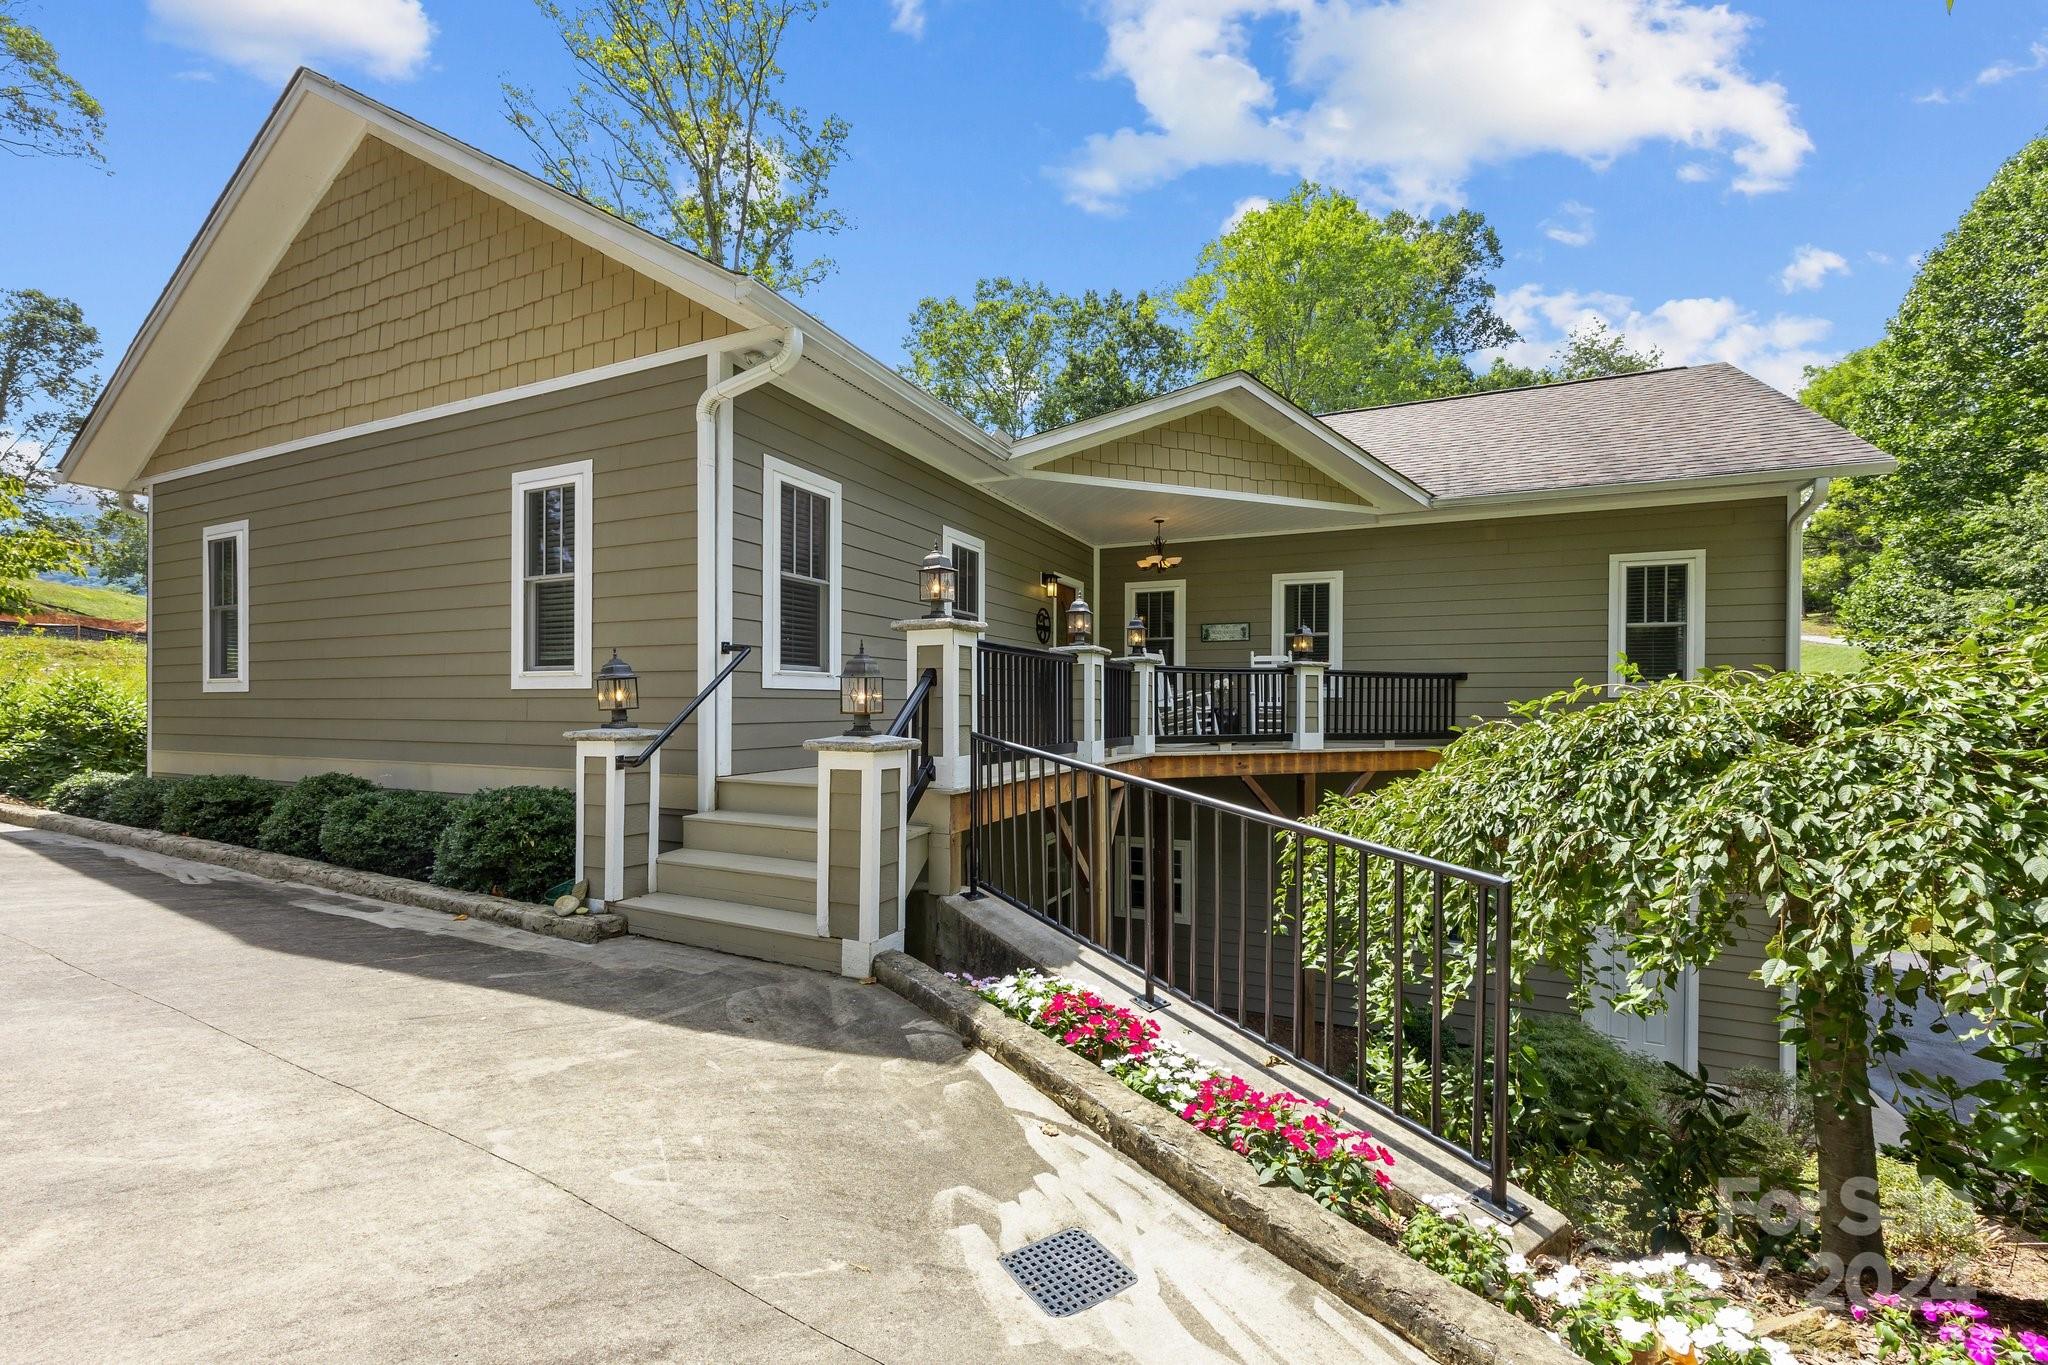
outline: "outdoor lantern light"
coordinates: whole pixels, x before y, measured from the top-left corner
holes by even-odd
[[[637,675],[630,665],[621,659],[614,648],[611,658],[602,665],[596,676],[596,693],[600,710],[610,710],[611,717],[605,728],[627,728],[630,724],[627,713],[639,705]]]
[[[882,670],[878,662],[866,653],[864,640],[856,655],[846,661],[841,678],[841,713],[854,717],[856,721],[846,734],[856,737],[871,737],[874,732],[870,721],[881,713],[883,702]]]
[[[1132,656],[1142,655],[1145,651],[1148,637],[1146,622],[1142,617],[1133,616],[1127,624],[1126,633],[1127,653]]]
[[[955,599],[957,570],[950,556],[945,554],[941,546],[935,545],[933,549],[919,564],[920,595],[929,605],[926,618],[950,617]]]
[[[1155,534],[1150,553],[1139,560],[1136,565],[1142,570],[1150,570],[1163,574],[1182,563],[1182,556],[1169,553],[1167,546],[1163,539],[1163,518],[1154,518]]]
[[[1084,598],[1077,594],[1065,612],[1065,622],[1069,645],[1080,645],[1089,643],[1092,630],[1092,610]]]
[[[1057,599],[1062,583],[1059,573],[1044,570],[1041,574],[1041,585],[1045,595],[1052,599]]]
[[[1312,654],[1314,647],[1314,635],[1308,623],[1304,622],[1292,634],[1289,639],[1289,652],[1294,659],[1306,659]]]

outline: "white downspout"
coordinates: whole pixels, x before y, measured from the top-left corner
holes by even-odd
[[[1787,531],[1787,629],[1785,655],[1787,671],[1797,671],[1801,667],[1803,623],[1803,535],[1808,522],[1828,500],[1830,482],[1829,478],[1815,478],[1805,489],[1788,495],[1789,512]]]
[[[767,360],[735,375],[722,375],[728,352],[714,352],[707,360],[707,384],[695,407],[696,439],[697,679],[707,682],[723,665],[721,646],[731,638],[731,567],[722,548],[725,541],[720,529],[731,525],[730,490],[733,454],[730,422],[722,420],[736,397],[791,372],[802,358],[805,337],[794,325],[782,331],[780,349]],[[696,717],[696,810],[709,811],[716,808],[716,781],[722,766],[721,734],[729,733],[730,705],[726,688],[707,700]]]

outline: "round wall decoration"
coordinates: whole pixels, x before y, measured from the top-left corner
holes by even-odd
[[[1037,610],[1035,625],[1037,639],[1042,645],[1051,643],[1053,636],[1053,626],[1051,613],[1048,608],[1042,607]]]

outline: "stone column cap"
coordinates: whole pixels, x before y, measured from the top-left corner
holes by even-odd
[[[1082,656],[1095,656],[1108,657],[1111,652],[1107,647],[1093,644],[1057,646],[1052,652]]]
[[[988,627],[987,621],[963,616],[921,617],[892,621],[891,629],[906,632],[921,629],[949,629],[980,632],[985,632]]]
[[[637,726],[621,728],[594,726],[565,732],[564,738],[577,741],[613,741],[641,745],[661,734],[661,729]]]
[[[893,753],[914,750],[919,747],[919,741],[913,738],[881,735],[867,736],[838,735],[806,740],[803,747],[813,752]]]
[[[1328,670],[1331,666],[1330,662],[1311,659],[1303,659],[1290,662],[1288,667],[1298,670]]]
[[[1134,665],[1144,665],[1159,666],[1163,665],[1163,654],[1148,652],[1136,655],[1125,654],[1117,657],[1121,660]]]

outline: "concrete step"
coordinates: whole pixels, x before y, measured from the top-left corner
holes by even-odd
[[[682,822],[684,848],[712,851],[722,851],[807,861],[815,859],[817,832],[815,814],[775,814],[746,810],[723,809],[687,815]]]
[[[816,915],[702,896],[654,892],[618,904],[632,933],[762,960],[835,972],[841,969],[841,940],[816,935]]]
[[[817,801],[817,773],[815,768],[724,777],[718,780],[718,804],[721,809],[772,814],[815,817]]]
[[[784,858],[686,846],[660,854],[656,876],[658,889],[744,904],[816,915],[816,860]]]

